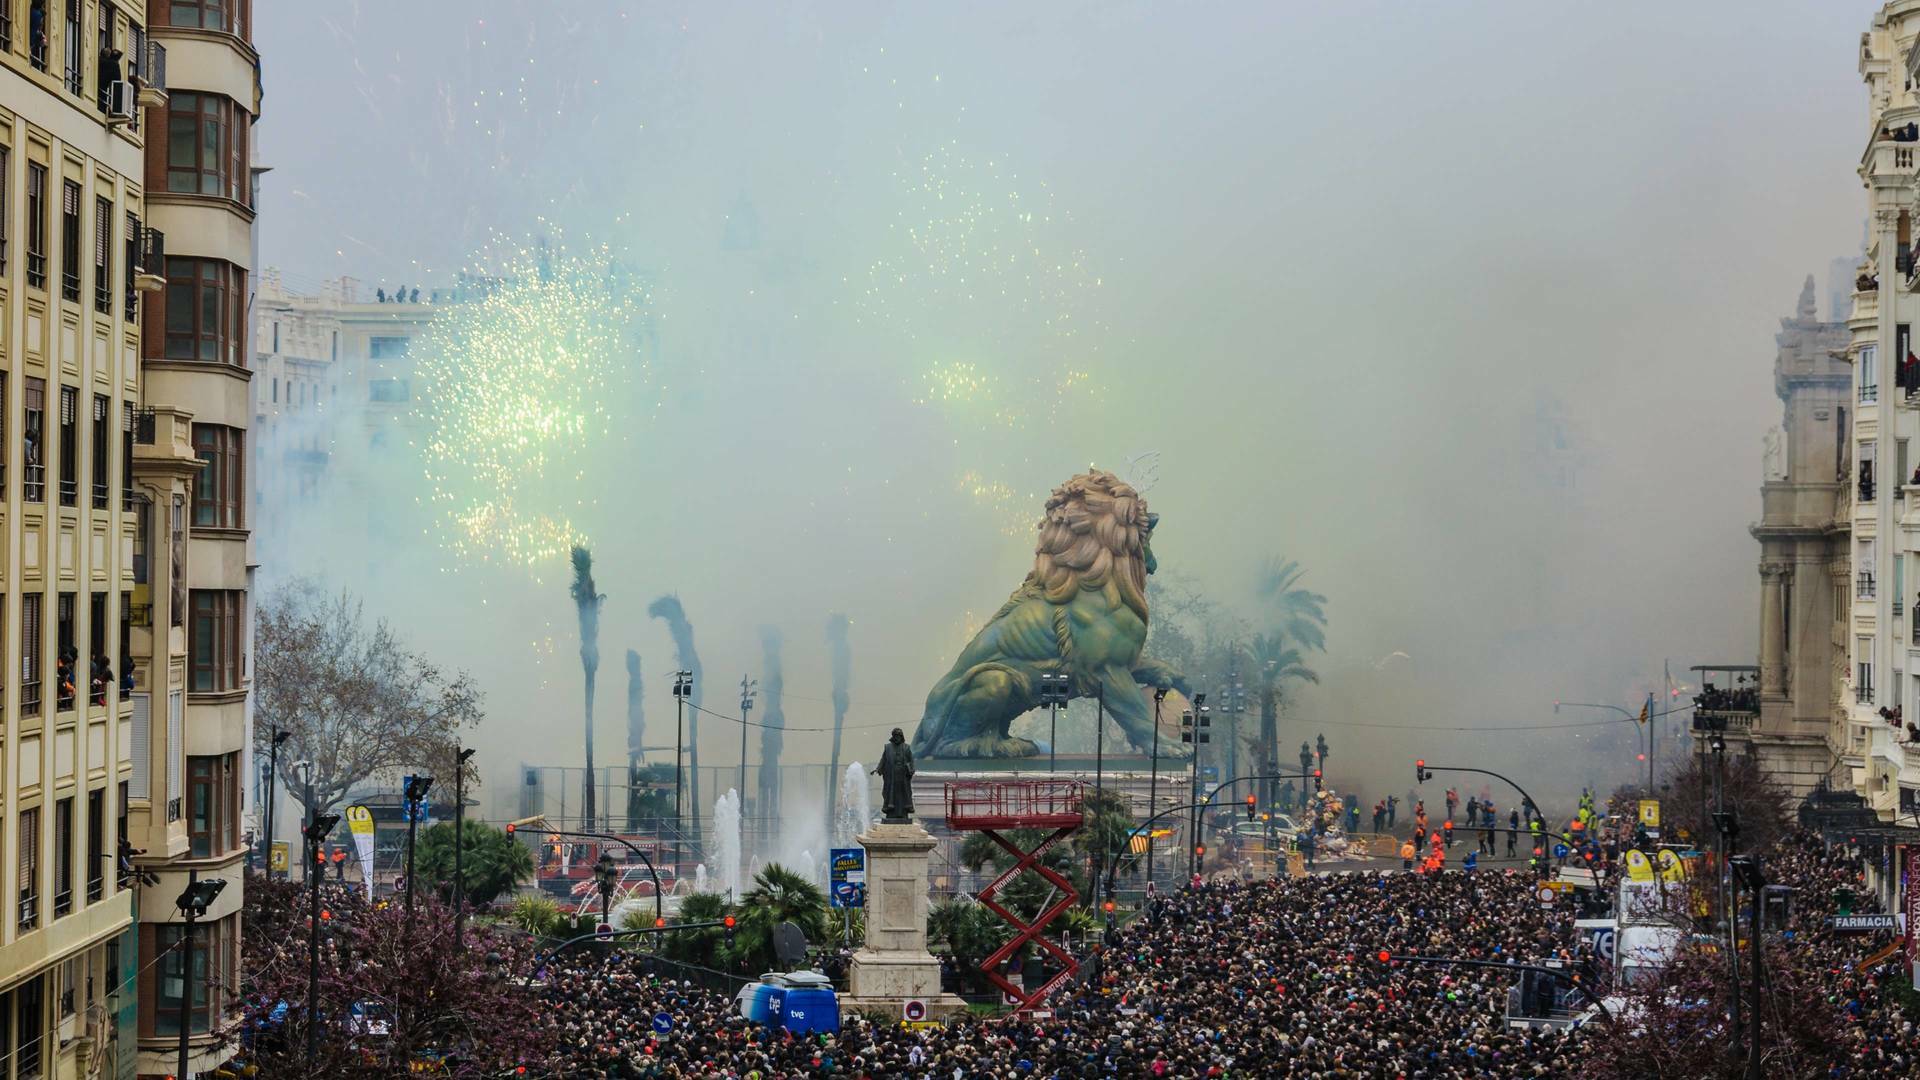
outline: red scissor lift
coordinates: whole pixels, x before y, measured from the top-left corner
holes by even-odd
[[[1039,861],[1043,854],[1083,824],[1083,783],[1076,780],[955,781],[945,785],[946,822],[955,831],[980,831],[1017,860],[978,893],[976,899],[1016,929],[1016,935],[981,963],[981,971],[1010,997],[1020,999],[1016,1011],[1031,1010],[1076,972],[1079,963],[1065,948],[1044,936],[1045,927],[1076,903],[1079,897],[1070,880]],[[1028,869],[1040,875],[1060,890],[1060,898],[1041,912],[1032,924],[1027,924],[994,898],[1000,890]],[[1061,970],[1038,987],[1024,992],[999,972],[1006,959],[1029,941],[1048,951],[1061,963]],[[1025,851],[1000,833],[1017,828],[1047,831],[1045,838],[1030,851]]]

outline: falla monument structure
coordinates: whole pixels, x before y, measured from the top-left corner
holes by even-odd
[[[1157,566],[1150,543],[1158,520],[1137,490],[1110,471],[1095,470],[1073,477],[1052,491],[1039,526],[1033,569],[988,623],[982,627],[931,691],[911,746],[920,757],[946,759],[1018,759],[1038,753],[1036,743],[1010,734],[1012,721],[1041,705],[1041,675],[1065,674],[1070,697],[1098,698],[1138,752],[1146,753],[1153,741],[1154,715],[1142,686],[1191,696],[1186,678],[1171,665],[1143,656],[1149,621],[1145,584]],[[1185,747],[1162,738],[1159,753],[1166,758],[1187,756]]]

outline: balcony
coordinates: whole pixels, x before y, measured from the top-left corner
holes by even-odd
[[[165,287],[165,236],[161,230],[148,226],[141,229],[135,262],[136,269],[135,287],[138,291],[161,292]]]
[[[1864,681],[1855,686],[1855,696],[1857,704],[1869,705],[1874,703],[1874,691],[1872,685]]]
[[[1706,683],[1701,693],[1694,697],[1694,729],[1705,731],[1746,730],[1751,728],[1758,717],[1760,709],[1758,686],[1744,680],[1731,688],[1716,687],[1713,683]]]
[[[145,35],[144,31],[136,31],[134,47],[131,51],[134,61],[133,80],[138,90],[138,104],[143,108],[163,107],[167,102],[167,54],[164,46]]]
[[[1876,591],[1874,575],[1869,572],[1859,572],[1856,577],[1856,598],[1861,599],[1873,599],[1876,595]]]
[[[1879,310],[1878,283],[1876,279],[1865,278],[1857,284],[1852,315],[1852,319],[1877,319]]]

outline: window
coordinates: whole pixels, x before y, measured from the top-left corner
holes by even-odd
[[[43,594],[27,593],[22,596],[23,606],[20,645],[21,669],[21,705],[23,712],[32,715],[39,713],[42,701],[41,672],[41,629]]]
[[[280,325],[277,320],[272,322],[272,351],[277,354],[280,349]]]
[[[108,396],[96,394],[93,399],[90,433],[91,451],[92,498],[93,508],[97,510],[108,510],[111,487],[110,480],[110,462],[111,404]]]
[[[167,359],[218,362],[239,365],[244,357],[239,348],[243,340],[244,286],[242,270],[221,260],[169,257],[165,260],[167,275],[164,355]]]
[[[77,302],[80,297],[80,210],[81,193],[79,184],[69,180],[62,183],[62,242],[63,298]]]
[[[1872,704],[1874,700],[1873,671],[1872,659],[1873,639],[1868,637],[1857,638],[1855,688],[1857,701],[1863,704]]]
[[[187,761],[188,826],[192,855],[196,857],[212,857],[236,850],[239,846],[238,831],[240,796],[238,752],[212,756],[190,756]]]
[[[170,25],[229,32],[237,32],[238,0],[174,0],[170,9]]]
[[[44,975],[37,975],[14,990],[17,1080],[36,1080],[40,1077],[43,1054],[42,1038],[45,1025]]]
[[[131,786],[130,781],[120,781],[117,791],[118,799],[115,837],[116,841],[116,866],[118,866],[118,853],[126,850],[128,846],[128,821]],[[127,888],[129,883],[125,876],[116,875],[117,886],[121,888]],[[145,775],[146,763],[143,757],[135,759],[140,762],[136,767]]]
[[[249,115],[223,95],[182,91],[171,91],[168,112],[168,191],[229,198],[247,205],[250,185],[245,148]]]
[[[370,379],[369,386],[369,400],[377,403],[398,403],[410,400],[410,386],[408,380],[391,378]]]
[[[96,110],[106,114],[110,108],[111,84],[123,78],[119,63],[119,53],[114,49],[116,12],[111,2],[101,0],[98,13],[96,60],[98,68],[96,75]]]
[[[113,216],[112,204],[107,198],[96,198],[93,293],[94,303],[97,313],[110,315],[112,302],[110,257],[111,247],[111,227]]]
[[[7,447],[5,422],[6,412],[6,372],[0,372],[0,500],[4,500],[6,488],[6,479]],[[4,207],[4,201],[0,199],[0,207]],[[0,164],[0,168],[4,168],[4,164]],[[0,218],[5,215],[0,212]]]
[[[61,592],[56,595],[57,648],[56,678],[57,710],[71,709],[74,705],[77,670],[77,656],[74,646],[75,593]]]
[[[49,43],[48,30],[47,0],[29,0],[29,55],[32,66],[42,72],[47,72]]]
[[[8,179],[10,175],[10,152],[5,146],[0,146],[0,276],[4,275],[7,268],[8,246],[8,232],[7,223],[9,215],[6,211],[10,204],[8,198]],[[0,19],[6,18],[11,5],[4,0],[0,0]],[[11,46],[4,40],[0,40],[0,52],[5,52]],[[8,36],[0,32],[0,38]]]
[[[115,670],[119,673],[124,694],[131,690],[132,663],[131,658],[131,631],[133,623],[133,594],[124,590],[120,595],[121,602],[120,609],[118,664]]]
[[[94,590],[90,595],[90,612],[89,632],[90,650],[88,654],[97,666],[107,659],[107,607],[108,593]],[[90,685],[94,685],[94,675],[107,676],[108,671],[90,671]],[[98,700],[95,704],[104,704],[104,700]]]
[[[25,409],[23,423],[24,476],[23,493],[28,502],[44,502],[44,439],[45,381],[39,378],[27,377],[25,381]]]
[[[406,337],[384,336],[376,336],[369,339],[369,355],[371,359],[394,359],[403,357],[408,354],[410,339]]]
[[[84,96],[84,82],[82,69],[83,41],[81,26],[81,0],[66,0],[63,42],[65,62],[65,85],[68,92],[77,96]]]
[[[279,402],[279,379],[275,376],[271,381],[271,401],[276,404]]]
[[[62,506],[73,506],[77,504],[78,483],[77,479],[78,451],[77,428],[77,404],[78,392],[75,388],[63,386],[59,390],[60,412],[60,446],[59,501]]]
[[[0,52],[11,52],[13,45],[13,3],[9,0],[0,0]],[[4,1054],[5,1049],[4,1042],[0,1042],[0,1054]],[[0,206],[5,206],[4,200],[0,198]],[[4,1019],[0,1017],[0,1024],[4,1024]]]
[[[194,448],[203,463],[198,480],[194,486],[193,525],[197,527],[238,528],[242,526],[242,504],[244,497],[244,456],[242,452],[243,430],[220,425],[194,424],[193,429]]]
[[[190,641],[190,688],[196,692],[219,692],[237,689],[240,684],[240,611],[243,592],[236,590],[193,590],[191,594],[192,622]]]
[[[238,979],[238,914],[196,924],[191,944],[192,962],[190,975],[183,979],[186,950],[181,943],[183,924],[141,924],[142,970],[152,964],[153,978],[141,977],[140,1034],[144,1037],[171,1037],[179,1034],[180,1006],[186,985],[193,987],[188,1028],[195,1033],[210,1031],[214,1017],[223,1009]]]
[[[330,359],[336,363],[339,358],[339,332],[336,330],[331,333]],[[4,164],[4,157],[0,157],[0,164]],[[3,261],[0,261],[0,269],[3,269]],[[3,204],[4,200],[0,200],[0,204]]]
[[[136,441],[137,417],[133,402],[127,400],[123,403],[122,462],[122,510],[131,510],[135,502],[134,446]]]
[[[138,291],[136,285],[137,268],[139,261],[138,245],[141,239],[141,227],[139,218],[129,211],[126,215],[126,232],[124,240],[123,267],[125,317],[130,321],[138,317]]]
[[[47,242],[46,201],[47,166],[37,163],[29,163],[27,167],[27,240],[28,244],[27,277],[29,287],[41,289],[46,288],[47,262],[46,248]]]
[[[19,853],[18,876],[19,886],[18,929],[23,933],[37,927],[39,918],[38,901],[39,808],[22,810],[19,815]]]
[[[53,892],[53,917],[57,919],[71,913],[73,904],[72,858],[74,799],[70,797],[58,799],[55,805],[55,836]]]

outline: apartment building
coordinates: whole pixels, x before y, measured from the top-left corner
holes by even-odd
[[[135,803],[153,763],[129,675],[139,500],[130,466],[141,392],[141,315],[156,305],[141,296],[158,281],[152,233],[146,226],[147,152],[156,130],[142,108],[164,100],[164,57],[147,37],[149,13],[139,0],[0,0],[0,537],[0,961],[0,1080],[134,1075],[138,892],[118,864]]]
[[[145,108],[144,185],[148,222],[165,240],[156,273],[162,294],[143,308],[139,336],[144,408],[135,444],[134,605],[131,641],[136,740],[150,767],[135,770],[127,817],[135,864],[153,878],[137,907],[138,1077],[175,1075],[184,993],[192,1075],[229,1057],[217,1034],[238,1006],[241,907],[247,846],[241,825],[249,764],[248,619],[253,563],[245,471],[252,377],[247,307],[252,269],[255,185],[249,147],[262,96],[249,0],[148,0],[149,34],[167,56],[167,93]],[[198,920],[190,966],[178,945],[185,928],[176,900],[194,879],[220,879],[227,885]]]
[[[1847,638],[1849,708],[1831,738],[1850,786],[1879,827],[1852,832],[1855,841],[1876,846],[1874,884],[1891,911],[1920,899],[1901,879],[1920,877],[1920,590],[1920,474],[1913,449],[1920,434],[1920,358],[1911,334],[1920,317],[1914,231],[1920,180],[1915,171],[1920,148],[1920,59],[1914,48],[1920,32],[1920,0],[1891,0],[1883,5],[1860,40],[1858,64],[1869,94],[1859,174],[1868,195],[1869,243],[1856,280],[1848,353],[1853,368],[1851,425],[1842,434],[1851,498],[1852,572],[1841,593],[1851,608]]]

